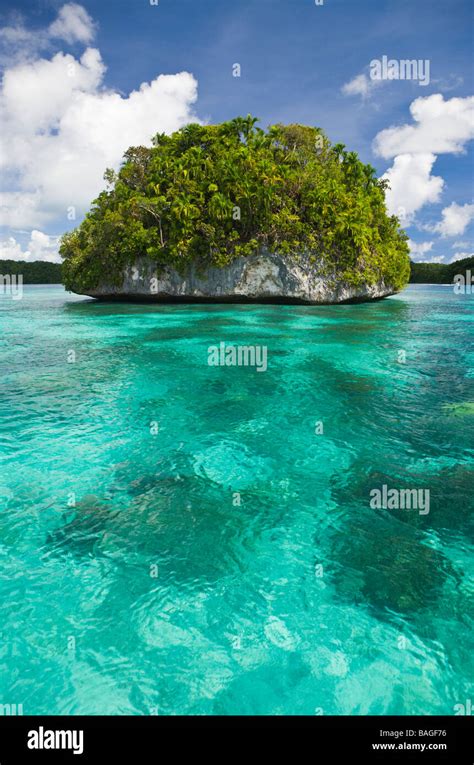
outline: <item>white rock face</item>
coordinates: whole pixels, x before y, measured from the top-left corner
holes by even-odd
[[[169,266],[159,271],[152,260],[140,259],[132,266],[125,270],[122,284],[118,287],[103,282],[97,288],[79,292],[96,298],[122,300],[141,300],[161,302],[259,302],[325,304],[378,299],[393,294],[394,287],[381,283],[356,287],[343,283],[335,276],[323,276],[317,264],[313,264],[304,258],[292,261],[288,258],[263,252],[256,255],[238,259],[223,268],[210,267],[202,271],[193,265],[182,275]]]

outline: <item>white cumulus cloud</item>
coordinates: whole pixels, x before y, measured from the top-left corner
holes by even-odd
[[[375,153],[385,158],[390,158],[400,154],[413,153],[432,153],[436,154],[459,153],[463,151],[466,143],[474,137],[474,97],[455,98],[445,101],[441,94],[434,94],[427,97],[421,97],[412,102],[410,109],[415,124],[388,128],[378,133],[374,141],[374,149]]]
[[[378,80],[372,79],[364,73],[361,73],[342,86],[341,90],[344,95],[351,96],[361,96],[364,100],[368,98],[376,87],[384,82],[383,80]]]
[[[39,57],[5,68],[0,93],[0,129],[2,136],[0,210],[0,225],[15,228],[39,229],[53,223],[59,230],[68,227],[72,207],[78,221],[104,185],[103,174],[107,167],[118,168],[124,151],[131,145],[151,145],[151,137],[158,132],[171,133],[191,121],[199,121],[194,114],[193,105],[197,98],[197,83],[191,73],[162,74],[125,95],[105,87],[104,78],[106,67],[98,50],[89,46],[79,58],[61,51],[49,58]],[[89,42],[93,33],[93,23],[82,6],[73,3],[63,6],[57,19],[46,31],[47,36],[55,35],[70,41]]]
[[[95,34],[95,25],[92,19],[87,12],[81,5],[74,3],[68,3],[60,9],[57,19],[52,23],[48,29],[49,36],[62,39],[70,43],[77,41],[86,44],[91,42]]]
[[[62,40],[70,44],[77,43],[89,44],[95,36],[97,26],[82,5],[75,3],[68,3],[60,8],[57,18],[47,28],[33,29],[27,27],[21,15],[16,13],[12,22],[0,28],[0,63],[10,66],[15,63],[35,59],[41,50],[50,48],[55,41]]]
[[[418,243],[416,243],[409,239],[408,243],[410,250],[410,254],[413,260],[424,259],[425,254],[431,251],[433,245],[433,241]]]
[[[385,191],[387,207],[389,214],[394,214],[400,217],[402,224],[409,225],[413,219],[414,214],[426,203],[434,203],[438,201],[445,183],[441,177],[430,175],[436,158],[434,154],[403,154],[395,157],[393,164],[381,178],[389,180],[390,188]]]
[[[391,187],[385,194],[389,212],[400,216],[403,225],[411,225],[415,215],[424,205],[438,202],[444,186],[444,178],[430,174],[438,154],[458,154],[464,151],[468,141],[474,138],[474,97],[445,99],[440,93],[418,98],[409,106],[414,123],[388,128],[378,133],[373,142],[373,150],[377,155],[387,158],[393,158],[393,164],[382,177],[388,179]],[[446,236],[449,229],[455,235],[465,230],[460,224],[467,214],[464,209],[460,213],[459,206],[451,206],[442,221],[435,227],[424,227]]]
[[[28,245],[25,251],[13,236],[8,237],[5,241],[0,241],[0,260],[8,259],[18,261],[35,261],[62,262],[58,252],[59,244],[59,237],[49,236],[38,230],[32,230]]]
[[[474,204],[468,204],[460,205],[454,202],[442,210],[441,215],[441,220],[430,229],[445,237],[462,235],[470,223],[474,218]]]

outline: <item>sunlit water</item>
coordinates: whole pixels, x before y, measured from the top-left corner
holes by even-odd
[[[378,303],[348,306],[173,306],[103,304],[66,294],[60,286],[26,287],[23,300],[0,299],[1,357],[0,598],[0,703],[23,704],[24,714],[453,714],[455,705],[474,699],[473,466],[474,424],[473,295],[457,296],[447,287],[412,287],[400,295]],[[208,346],[221,342],[268,346],[268,369],[207,366]],[[370,508],[370,490],[383,486],[430,488],[430,513]]]

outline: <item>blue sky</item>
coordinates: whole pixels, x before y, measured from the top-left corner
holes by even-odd
[[[473,158],[468,99],[472,94],[473,3],[466,0],[325,0],[322,6],[311,0],[163,0],[153,7],[148,0],[87,0],[76,4],[36,0],[3,1],[0,43],[2,54],[5,155],[2,177],[2,257],[55,258],[58,235],[79,222],[107,164],[116,164],[124,148],[119,141],[141,142],[159,129],[174,129],[192,118],[214,123],[250,112],[261,119],[262,127],[275,122],[299,122],[322,127],[333,142],[342,142],[376,167],[379,176],[388,171],[393,184],[392,209],[401,210],[416,260],[448,260],[474,251]],[[424,87],[416,80],[394,80],[374,83],[369,74],[370,62],[385,55],[390,59],[429,60],[430,83]],[[153,83],[163,73],[173,77],[147,94],[139,90],[142,83]],[[76,60],[81,71],[63,84],[63,70]],[[416,99],[422,99],[417,123],[409,109]],[[99,52],[85,60],[80,60],[87,48]],[[233,64],[240,63],[241,77],[232,76]],[[189,72],[196,82],[175,76],[182,72]],[[381,134],[389,128],[397,129],[393,135]],[[414,135],[400,130],[405,124]],[[73,207],[75,220],[66,212]]]

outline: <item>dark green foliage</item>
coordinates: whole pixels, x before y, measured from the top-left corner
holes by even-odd
[[[469,257],[450,264],[426,263],[420,263],[410,262],[411,273],[410,276],[410,283],[452,284],[455,276],[459,274],[464,274],[469,269],[474,275],[474,257]]]
[[[19,274],[23,275],[23,284],[60,284],[62,281],[62,268],[61,264],[39,261],[28,262],[24,261],[0,260],[0,274],[7,275]]]
[[[377,180],[374,168],[361,163],[354,152],[346,152],[342,144],[332,146],[319,128],[296,125],[274,125],[265,133],[251,116],[212,126],[191,124],[170,136],[156,134],[152,148],[131,147],[118,174],[108,169],[105,176],[110,189],[101,193],[80,227],[63,237],[61,251],[64,261],[64,279],[67,287],[91,288],[104,279],[120,285],[123,267],[146,255],[160,266],[170,264],[181,271],[190,263],[223,266],[239,256],[247,256],[263,248],[290,258],[305,254],[322,264],[328,275],[358,285],[383,280],[397,290],[405,285],[409,276],[408,246],[395,216],[387,216],[384,197],[386,182]]]

